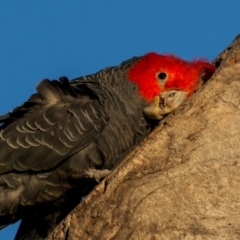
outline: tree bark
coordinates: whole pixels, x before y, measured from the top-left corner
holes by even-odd
[[[177,110],[164,119],[150,136],[115,169],[110,176],[104,180],[88,195],[86,199],[75,208],[47,239],[89,240],[110,239],[118,240],[131,239],[226,239],[240,239],[240,102],[240,34],[227,49],[217,57],[214,62],[218,69],[211,79],[188,101]]]

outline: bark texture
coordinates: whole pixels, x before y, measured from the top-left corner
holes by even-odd
[[[47,239],[89,240],[110,239],[118,240],[129,239],[198,239],[240,239],[240,109],[240,36],[237,36],[231,45],[213,61],[219,68],[211,79],[185,104],[162,121],[154,132],[112,172],[112,174],[99,184],[75,210],[61,223]]]

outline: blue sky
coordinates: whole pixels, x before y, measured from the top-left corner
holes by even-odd
[[[43,0],[39,1],[14,1],[1,0],[0,6],[0,114],[4,114],[24,101],[33,93],[38,82],[44,78],[55,79],[64,75],[71,78],[96,72],[102,68],[115,65],[134,56],[139,56],[147,52],[154,51],[161,53],[173,53],[189,60],[195,57],[205,57],[212,60],[229,44],[240,31],[240,16],[239,12],[240,6],[240,1],[236,0],[211,1],[207,0],[197,1],[183,0],[179,1],[167,0],[147,0],[95,1],[91,0],[85,1],[64,1],[60,0],[56,1]],[[0,231],[0,239],[7,240],[12,240],[18,227],[16,224]]]

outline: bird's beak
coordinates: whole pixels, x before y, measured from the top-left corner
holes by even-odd
[[[164,116],[173,111],[181,105],[187,98],[187,92],[183,91],[175,90],[171,90],[169,91],[165,91],[160,94],[160,95],[155,97],[153,102],[144,109],[144,111],[145,117],[151,120],[161,120]]]

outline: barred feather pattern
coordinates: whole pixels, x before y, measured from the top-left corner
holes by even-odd
[[[137,88],[134,83],[127,80],[125,72],[139,59],[135,58],[124,62],[120,66],[107,68],[95,74],[77,78],[70,81],[64,76],[58,81],[45,79],[37,86],[37,93],[33,94],[27,101],[9,113],[0,117],[0,226],[3,227],[31,213],[35,216],[42,215],[34,210],[42,206],[53,209],[64,202],[72,193],[74,188],[85,195],[87,189],[85,175],[89,169],[113,169],[151,130],[151,124],[146,121],[143,115],[143,109],[147,103],[139,96]]]

